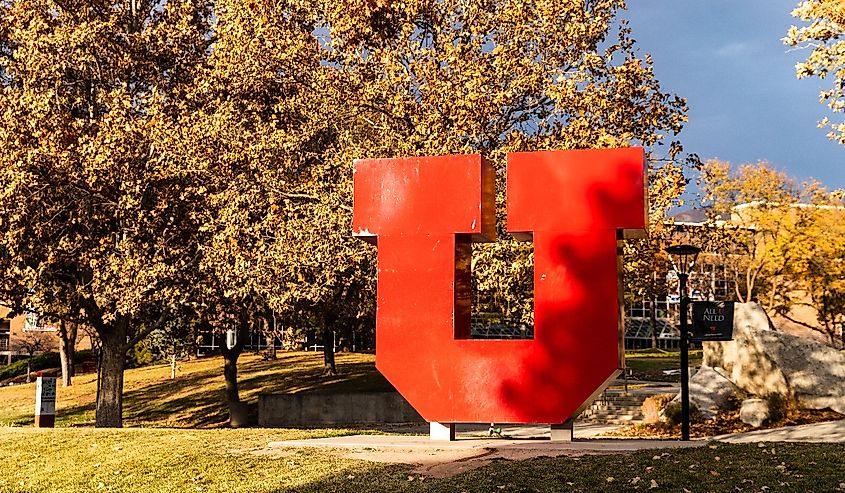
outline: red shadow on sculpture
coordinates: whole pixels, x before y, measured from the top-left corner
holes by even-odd
[[[646,226],[646,198],[644,156],[642,148],[518,153],[508,156],[507,195],[508,230],[521,240],[533,240],[535,256],[534,281],[535,331],[533,340],[470,340],[470,241],[495,241],[495,174],[489,163],[479,155],[467,155],[355,161],[353,234],[378,244],[377,367],[426,420],[439,422],[564,423],[618,374],[622,361],[617,254],[617,241],[625,230],[643,230]]]

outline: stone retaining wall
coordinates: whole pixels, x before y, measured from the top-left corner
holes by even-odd
[[[300,427],[323,426],[342,426],[359,424],[410,423],[426,423],[422,418],[398,392],[371,392],[367,393],[308,393],[286,394],[260,394],[258,401],[258,418],[260,427]]]

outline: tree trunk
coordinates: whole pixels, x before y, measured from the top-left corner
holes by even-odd
[[[324,375],[333,376],[338,374],[336,367],[334,349],[334,332],[328,325],[323,328],[322,338],[324,358]]]
[[[98,387],[95,424],[96,427],[117,428],[122,427],[122,405],[123,383],[126,360],[126,340],[127,320],[118,320],[109,328],[112,330],[104,330],[100,333],[101,345],[101,360],[98,370]]]
[[[276,325],[274,313],[271,313],[265,320],[265,337],[268,343],[267,352],[267,358],[271,360],[276,360],[277,356],[275,344],[276,334]]]
[[[30,354],[27,359],[26,382],[27,383],[31,383],[31,367],[32,355]]]
[[[225,341],[220,347],[222,355],[224,359],[224,367],[225,395],[227,404],[229,408],[230,420],[230,426],[234,428],[244,427],[248,425],[248,417],[247,406],[241,402],[239,396],[237,372],[237,362],[249,333],[249,322],[239,324],[237,329],[236,340],[234,345],[230,349]]]
[[[75,348],[78,329],[77,323],[66,324],[66,321],[61,321],[59,333],[60,357],[61,364],[62,382],[63,386],[67,387],[72,385],[72,377],[75,376],[74,363]]]
[[[175,352],[171,356],[170,367],[171,365],[171,380],[173,380],[176,378],[176,374],[177,360]]]
[[[658,345],[658,330],[656,310],[656,300],[652,300],[650,312],[651,339],[651,349],[657,349]]]
[[[239,357],[239,352],[229,351],[223,351],[224,363],[225,396],[228,404],[236,403],[240,403],[237,376],[237,361]]]

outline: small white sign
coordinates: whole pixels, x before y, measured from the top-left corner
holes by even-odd
[[[38,377],[36,387],[36,394],[35,415],[55,415],[56,391],[56,377]]]

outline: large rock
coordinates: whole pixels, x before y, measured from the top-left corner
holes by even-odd
[[[738,388],[725,376],[723,368],[714,368],[703,365],[689,380],[690,401],[695,404],[705,419],[710,419],[717,412],[728,407],[732,396],[736,395]]]
[[[820,343],[773,330],[765,313],[756,303],[739,304],[735,305],[733,341],[704,343],[704,365],[724,367],[729,379],[746,392],[760,396],[779,394],[796,400],[801,407],[812,409],[830,409],[845,414],[845,356],[835,349]]]
[[[719,411],[729,407],[731,397],[737,394],[738,388],[725,375],[725,369],[703,366],[689,379],[689,393],[690,403],[696,406],[704,419],[710,419]],[[680,393],[672,401],[680,402]]]
[[[770,409],[767,401],[763,399],[754,398],[752,399],[747,399],[742,402],[740,410],[740,417],[741,421],[754,427],[760,427],[770,416]]]

